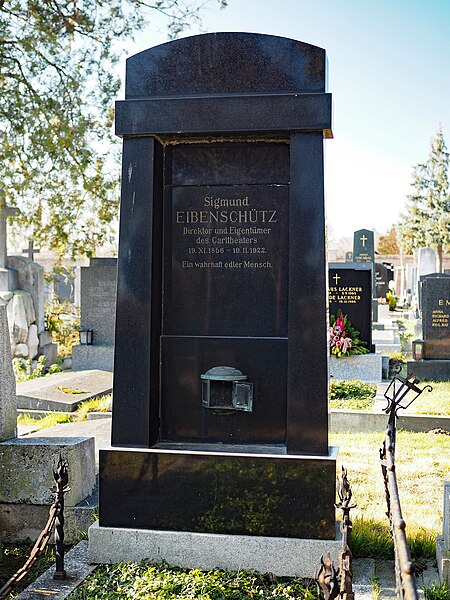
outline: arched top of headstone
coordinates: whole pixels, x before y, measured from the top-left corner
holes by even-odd
[[[324,93],[326,89],[326,55],[324,49],[295,40],[277,36],[251,33],[210,33],[180,39],[150,48],[127,59],[126,90],[126,99],[207,94],[289,93]]]

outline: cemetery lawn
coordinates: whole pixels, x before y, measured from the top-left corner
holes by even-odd
[[[3,548],[3,559],[0,563],[0,587],[4,585],[17,570],[22,567],[28,558],[34,543],[28,542],[20,542],[22,543],[10,544],[4,543]],[[8,596],[8,600],[14,598],[33,581],[48,569],[55,561],[55,557],[53,547],[47,547],[43,556],[38,559],[27,577],[17,585],[13,592]]]
[[[406,530],[412,555],[418,559],[422,557],[435,558],[435,537],[442,532],[443,483],[450,479],[450,436],[443,433],[420,433],[399,431],[397,436],[396,453],[396,467],[402,511],[407,526]],[[351,514],[354,523],[353,552],[356,557],[388,557],[392,552],[392,544],[390,540],[386,513],[386,503],[378,451],[384,439],[384,433],[330,433],[330,445],[339,446],[338,473],[343,465],[348,471],[348,477],[353,493],[353,499],[357,506]]]
[[[409,409],[414,413],[425,414],[446,415],[450,416],[450,382],[422,382],[421,380],[420,387],[427,384],[431,385],[433,389],[430,393],[426,391],[421,394],[417,400],[416,399]]]

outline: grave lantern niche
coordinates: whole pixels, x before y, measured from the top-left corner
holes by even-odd
[[[325,92],[326,51],[294,40],[257,34],[224,33],[195,36],[149,49],[127,60],[126,99],[116,106],[116,132],[124,139],[115,355],[112,449],[100,452],[100,526],[91,531],[92,560],[102,561],[102,531],[147,530],[150,541],[163,532],[230,535],[230,545],[248,567],[262,568],[243,541],[250,536],[267,539],[310,539],[323,543],[316,560],[335,538],[334,496],[336,451],[328,448],[325,243],[323,183],[323,140],[331,128],[331,96]],[[224,543],[208,552],[208,560],[232,567],[234,561],[224,559]],[[171,560],[171,551],[158,545],[161,557]]]

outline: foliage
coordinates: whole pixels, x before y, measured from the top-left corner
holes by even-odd
[[[78,407],[76,412],[77,416],[77,420],[86,420],[88,412],[109,412],[111,409],[111,394],[83,402]]]
[[[424,596],[425,600],[450,600],[450,590],[447,583],[445,582],[437,584],[433,582],[430,586],[424,586],[423,588]]]
[[[390,290],[386,293],[386,299],[388,303],[390,312],[391,311],[395,311],[395,310],[397,306],[398,297]]]
[[[397,238],[397,231],[395,226],[393,224],[386,235],[380,235],[378,242],[378,246],[377,250],[378,254],[383,255],[392,255],[399,254],[400,250]]]
[[[104,396],[83,402],[79,405],[76,411],[72,413],[55,412],[49,414],[42,418],[32,418],[28,413],[18,415],[18,425],[25,425],[34,426],[36,430],[45,429],[61,423],[67,423],[77,421],[85,421],[89,412],[106,412],[111,410],[111,394]]]
[[[51,413],[40,419],[36,419],[32,417],[27,413],[19,415],[17,421],[18,425],[29,426],[33,426],[36,431],[52,427],[61,423],[65,423],[72,422],[74,419],[72,415],[68,413],[58,412],[54,412],[56,413]]]
[[[189,570],[170,566],[165,563],[156,564],[146,561],[138,563],[122,563],[110,566],[105,565],[100,567],[69,596],[67,600],[79,600],[91,598],[113,600],[122,598],[151,599],[195,598],[197,600],[221,600],[225,598],[232,600],[246,600],[250,598],[267,599],[275,598],[292,600],[296,599],[313,600],[317,598],[317,590],[315,582],[293,578],[278,578],[272,574],[258,574],[251,571],[240,571],[234,572],[223,570],[203,572],[196,569]]]
[[[351,324],[346,314],[344,316],[340,308],[335,315],[330,315],[329,342],[330,352],[337,357],[365,354],[370,351],[364,347],[365,342],[362,342],[359,338],[359,333]]]
[[[13,544],[3,543],[3,559],[0,563],[0,586],[4,584],[10,577],[16,573],[19,568],[23,566],[29,555],[34,544],[31,542],[17,542]],[[55,561],[54,551],[53,547],[48,547],[42,557],[38,558],[31,570],[28,577],[18,583],[14,591],[8,598],[15,598],[17,593],[21,591],[29,585],[30,581],[34,580],[49,568]]]
[[[112,101],[118,94],[121,81],[113,74],[119,58],[118,46],[144,28],[150,16],[160,13],[167,18],[169,37],[175,37],[194,20],[199,20],[200,12],[208,2],[197,0],[158,0],[153,4],[143,0],[83,0],[20,0],[10,1],[0,0],[0,36],[2,40],[1,52],[0,139],[2,158],[0,162],[0,180],[6,191],[8,203],[22,210],[18,222],[35,241],[56,250],[61,255],[92,255],[98,246],[113,239],[113,227],[117,218],[118,196],[118,173],[111,127],[113,116]],[[221,6],[226,6],[226,0],[217,0]]]
[[[449,189],[448,172],[450,161],[443,135],[442,129],[440,127],[431,143],[430,152],[426,162],[416,165],[413,170],[413,177],[412,186],[414,190],[412,194],[408,196],[407,211],[398,226],[401,245],[409,252],[416,248],[431,246],[436,248],[437,256],[437,270],[442,272],[442,257],[445,246],[450,243],[450,232]]]
[[[59,365],[55,364],[46,369],[46,357],[42,355],[37,358],[37,364],[33,370],[33,363],[32,359],[24,359],[16,357],[12,360],[15,377],[17,383],[26,381],[42,377],[48,374],[56,373],[62,371]]]
[[[373,406],[377,388],[376,385],[366,383],[356,380],[336,381],[332,380],[330,384],[329,396],[330,400],[330,407],[336,409],[363,410],[370,410]]]
[[[45,325],[47,330],[51,333],[53,342],[58,343],[58,354],[61,356],[67,356],[71,355],[73,345],[79,344],[79,339],[80,313],[79,309],[68,300],[61,301],[56,297],[51,302],[47,302],[45,306]]]

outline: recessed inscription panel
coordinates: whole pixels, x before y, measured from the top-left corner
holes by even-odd
[[[287,292],[288,208],[289,186],[276,184],[272,185],[176,186],[168,189],[164,217],[165,241],[164,304],[163,334],[170,335],[277,336],[285,336],[287,332]]]

